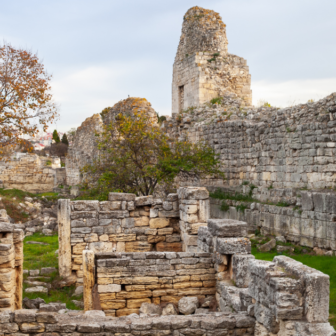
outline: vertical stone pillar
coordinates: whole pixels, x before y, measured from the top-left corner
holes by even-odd
[[[71,233],[70,220],[70,199],[59,199],[58,202],[58,232],[59,238],[58,236],[59,242],[59,273],[61,277],[65,278],[71,276],[71,244],[70,237]]]
[[[210,210],[209,193],[206,188],[202,187],[182,187],[178,189],[179,204],[180,216],[180,223],[181,238],[183,242],[182,247],[184,252],[197,252],[197,241],[198,229],[203,226],[207,226],[207,221],[209,218]]]
[[[93,309],[93,305],[92,290],[94,286],[95,282],[95,273],[94,256],[94,252],[90,250],[84,250],[83,253],[83,293],[84,307],[84,311],[92,310]]]
[[[0,286],[0,312],[6,310],[15,310],[15,304],[16,296],[15,298],[16,284],[15,259],[15,251],[13,239],[13,225],[9,223],[0,223]]]
[[[14,229],[13,239],[15,251],[15,277],[16,281],[15,300],[15,309],[22,309],[23,276],[23,244],[24,234],[23,230],[19,229]]]

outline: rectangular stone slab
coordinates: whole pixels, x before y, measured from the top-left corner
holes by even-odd
[[[208,227],[209,231],[213,236],[222,237],[243,237],[247,236],[247,223],[245,222],[229,219],[209,219],[208,222]]]
[[[216,251],[222,254],[227,254],[231,255],[239,253],[251,253],[251,243],[249,239],[245,238],[217,238]]]

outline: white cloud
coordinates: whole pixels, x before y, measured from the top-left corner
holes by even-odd
[[[310,99],[318,100],[336,91],[336,78],[327,78],[326,79],[294,80],[282,82],[258,81],[252,82],[252,94],[253,104],[256,106],[261,99],[268,102],[273,106],[285,107],[302,103],[306,103]]]

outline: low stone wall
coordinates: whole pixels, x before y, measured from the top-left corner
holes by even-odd
[[[6,310],[22,309],[22,292],[23,270],[23,242],[24,234],[22,230],[18,229],[14,229],[13,225],[9,223],[0,223],[0,312]],[[0,336],[2,331],[0,327]]]
[[[222,218],[238,220],[247,222],[251,233],[260,228],[261,233],[265,235],[269,234],[277,236],[283,236],[288,240],[303,246],[313,247],[317,247],[328,250],[336,250],[336,193],[331,191],[308,191],[288,189],[284,189],[266,190],[258,188],[252,195],[258,202],[243,202],[246,208],[243,212],[236,209],[236,206],[242,202],[226,201],[230,207],[228,211],[221,211],[220,207],[222,200],[211,198],[210,203],[211,218]],[[288,205],[287,207],[268,204],[264,204],[261,202],[269,202],[276,203],[281,202]],[[228,189],[220,188],[225,191],[231,191]],[[209,190],[216,190],[210,187]]]
[[[200,250],[212,252],[215,264],[217,283],[217,292],[216,297],[221,311],[228,312],[246,313],[256,318],[256,326],[255,335],[261,336],[324,335],[335,335],[335,331],[328,322],[329,314],[329,276],[307,266],[288,257],[282,256],[276,256],[272,262],[257,260],[250,253],[249,241],[243,237],[247,232],[247,223],[230,220],[210,219],[207,227],[200,228],[199,233],[198,246]]]
[[[57,172],[57,169],[60,169],[60,158],[51,157],[41,157],[34,154],[27,154],[19,153],[17,154],[24,154],[17,157],[14,156],[8,160],[4,160],[0,161],[0,179],[3,183],[3,188],[14,188],[33,193],[37,193],[52,192],[54,187],[57,186],[59,181],[65,179],[60,177],[61,173]]]
[[[95,255],[96,275],[97,290],[99,298],[100,305],[107,315],[118,316],[128,315],[134,313],[139,313],[139,309],[142,303],[153,303],[158,305],[162,303],[173,303],[177,304],[182,297],[189,296],[195,296],[200,299],[204,299],[209,296],[213,296],[216,292],[215,271],[210,253],[166,252],[148,252],[144,253],[99,253]],[[84,270],[90,269],[88,265],[84,265]],[[91,295],[91,291],[87,291]]]
[[[116,193],[109,193],[109,201],[79,201],[59,200],[58,214],[60,251],[59,264],[60,274],[65,277],[70,276],[72,272],[76,272],[78,285],[83,282],[82,252],[86,249],[91,250],[95,253],[104,252],[144,252],[157,251],[188,252],[196,250],[197,240],[197,231],[200,226],[205,225],[209,212],[209,194],[205,188],[188,188],[180,188],[178,194],[169,194],[165,200],[160,199],[149,196],[138,197],[134,194]]]
[[[82,315],[79,313],[67,314],[63,314],[40,312],[33,310],[18,310],[14,313],[6,312],[0,313],[0,335],[12,336],[25,335],[47,335],[51,336],[68,335],[98,335],[102,336],[127,335],[131,336],[148,335],[203,335],[207,336],[222,335],[230,335],[249,336],[254,334],[254,326],[255,322],[253,318],[246,316],[232,314],[218,313],[206,315],[180,316],[144,317],[129,317],[121,319],[114,319],[101,316],[101,312],[93,311],[89,311]]]

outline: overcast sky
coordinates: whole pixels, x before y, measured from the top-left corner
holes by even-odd
[[[183,16],[189,8],[196,5],[219,12],[227,26],[229,52],[247,59],[252,77],[253,103],[265,100],[276,106],[285,106],[321,98],[336,91],[336,0],[328,0],[146,0],[0,0],[0,38],[16,47],[23,47],[36,51],[53,77],[52,85],[55,100],[59,106],[61,117],[56,126],[61,131],[66,131],[73,127],[77,127],[88,117],[128,96],[145,97],[159,114],[171,114],[171,91],[172,67],[180,36]]]

